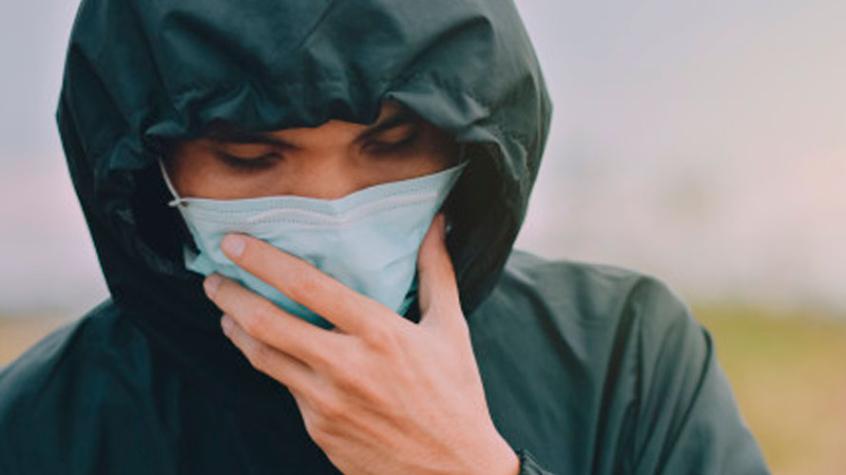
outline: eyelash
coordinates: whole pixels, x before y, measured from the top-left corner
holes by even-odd
[[[239,157],[221,152],[215,153],[223,163],[235,169],[256,171],[265,169],[271,166],[282,157],[274,153],[270,153],[255,157]],[[419,131],[414,131],[405,138],[397,142],[389,143],[374,141],[365,145],[366,149],[374,148],[373,153],[388,153],[397,151],[409,147],[419,137]]]
[[[265,154],[257,157],[243,158],[245,157],[238,157],[221,152],[218,152],[217,155],[222,162],[230,167],[242,170],[260,170],[268,168],[274,164],[278,160],[282,158],[279,155],[272,153]]]

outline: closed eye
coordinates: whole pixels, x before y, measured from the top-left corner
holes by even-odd
[[[267,153],[256,156],[237,156],[220,151],[216,151],[215,155],[217,159],[229,167],[239,170],[261,170],[271,167],[282,158],[276,153]]]
[[[366,149],[372,152],[379,153],[397,152],[409,147],[415,143],[420,134],[419,130],[415,129],[403,137],[392,140],[375,140],[368,142],[365,146]]]

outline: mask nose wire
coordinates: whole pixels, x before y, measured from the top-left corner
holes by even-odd
[[[170,193],[174,199],[168,202],[168,206],[175,207],[180,205],[184,205],[183,199],[179,196],[169,177],[161,157],[157,157],[157,161],[166,185]]]

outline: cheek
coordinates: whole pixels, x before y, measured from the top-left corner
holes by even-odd
[[[434,152],[426,147],[421,147],[409,153],[382,158],[373,161],[372,165],[367,168],[367,175],[365,179],[368,185],[375,185],[381,183],[404,180],[434,173],[448,167],[442,155]]]
[[[193,189],[198,197],[203,197],[215,199],[239,199],[282,194],[287,191],[286,183],[289,176],[281,167],[274,167],[258,171],[238,171],[219,163],[213,163],[208,166],[198,169],[193,180]]]
[[[430,125],[424,137],[422,153],[427,157],[428,162],[434,164],[441,169],[457,164],[459,156],[459,148],[458,144],[451,135],[435,127]]]
[[[452,163],[448,155],[439,151],[434,150],[426,153],[423,158],[425,169],[420,175],[427,174],[432,174],[450,167]]]

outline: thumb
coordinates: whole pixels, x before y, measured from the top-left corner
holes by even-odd
[[[445,243],[445,217],[443,213],[439,213],[433,221],[427,233],[424,238],[418,253],[418,273],[419,279],[418,298],[420,303],[421,323],[438,323],[455,324],[447,321],[459,319],[464,323],[453,265]]]

